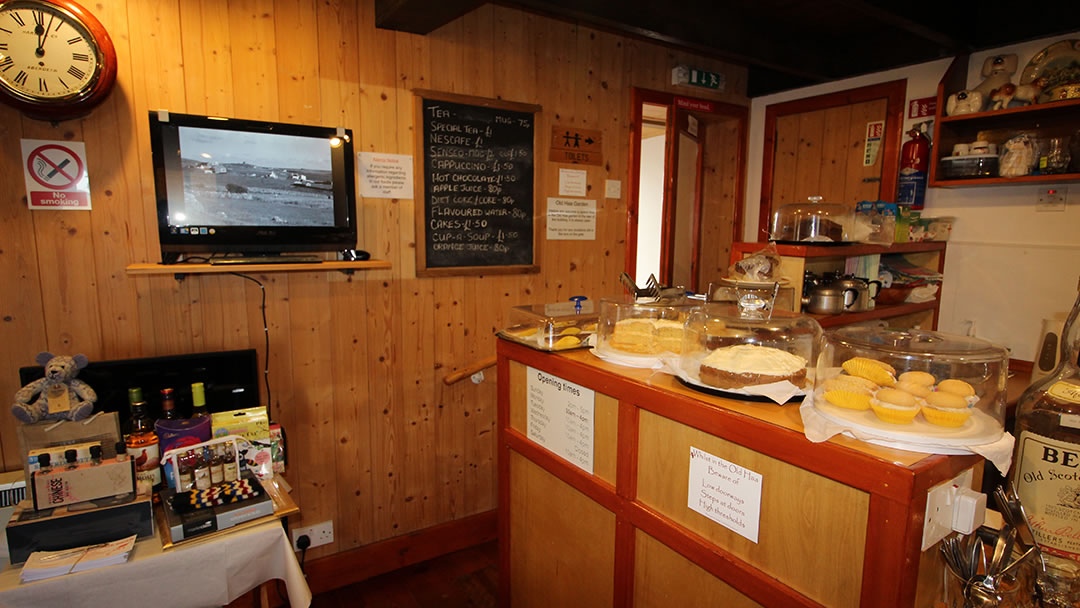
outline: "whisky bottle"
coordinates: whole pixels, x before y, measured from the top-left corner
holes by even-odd
[[[161,474],[159,440],[154,430],[154,423],[146,411],[146,404],[142,399],[142,391],[138,388],[130,388],[129,399],[131,410],[131,418],[129,424],[129,431],[124,438],[129,455],[135,461],[137,488],[139,494],[148,495],[161,486],[163,478]]]
[[[1080,480],[1080,355],[1080,296],[1078,296],[1062,332],[1060,362],[1053,372],[1026,389],[1019,400],[1014,431],[1016,447],[1011,479],[1029,518],[1034,536],[1044,555],[1046,571],[1039,579],[1045,606],[1068,607],[1080,606]]]
[[[210,465],[208,455],[205,454],[203,449],[196,449],[196,459],[194,467],[194,488],[200,490],[207,489],[211,486],[210,473]]]
[[[172,420],[180,418],[179,412],[176,409],[174,390],[171,388],[164,388],[160,390],[161,402],[162,418]]]
[[[230,443],[225,450],[225,458],[223,464],[223,478],[225,482],[229,482],[236,481],[239,477],[238,467],[236,461],[236,455],[233,447]]]
[[[218,445],[213,447],[212,451],[212,455],[210,463],[210,471],[211,485],[217,485],[224,482],[224,462],[225,458],[222,446]]]

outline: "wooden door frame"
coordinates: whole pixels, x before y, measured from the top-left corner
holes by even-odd
[[[759,206],[758,242],[768,241],[771,212],[771,203],[776,141],[776,124],[779,117],[865,102],[883,98],[887,100],[882,156],[882,164],[879,199],[895,201],[899,166],[899,149],[903,126],[903,114],[906,101],[906,79],[892,81],[769,105],[765,109],[764,137],[761,192]]]
[[[636,265],[640,168],[641,162],[641,143],[643,120],[641,108],[643,103],[668,106],[667,134],[667,146],[671,146],[674,111],[677,99],[685,100],[691,104],[704,104],[713,111],[695,108],[683,108],[715,115],[731,117],[738,121],[738,139],[740,143],[736,158],[736,195],[733,213],[732,238],[734,243],[739,241],[742,233],[743,211],[738,194],[745,193],[746,165],[748,138],[749,107],[636,87],[631,87],[631,129],[629,175],[627,206],[626,257],[624,264],[625,271],[634,277]],[[671,178],[672,171],[670,150],[665,150],[665,181]],[[665,183],[665,201],[668,188]],[[668,226],[663,226],[661,230],[666,231]]]
[[[689,135],[689,120],[691,113],[690,109],[674,107],[668,132],[670,140],[665,161],[665,170],[671,169],[670,174],[665,173],[666,180],[660,258],[660,283],[674,286],[674,239],[676,228],[679,188],[678,181],[681,136],[684,132],[696,142],[696,157],[694,161],[695,180],[691,214],[690,283],[684,287],[696,292],[698,281],[700,243],[702,192],[703,179],[702,175],[706,121],[699,121],[698,135]]]

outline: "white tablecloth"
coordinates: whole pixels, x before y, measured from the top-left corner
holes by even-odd
[[[295,608],[309,607],[312,596],[281,523],[273,521],[186,546],[181,545],[164,552],[157,537],[139,540],[128,563],[27,583],[19,583],[19,568],[8,564],[0,574],[0,608],[82,608],[120,607],[191,608],[225,605],[264,582],[276,579],[283,579],[290,605]]]

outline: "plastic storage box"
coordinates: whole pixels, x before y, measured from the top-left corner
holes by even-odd
[[[820,197],[809,197],[809,202],[786,205],[776,210],[773,215],[770,239],[781,242],[839,243],[846,241],[847,231],[853,220],[852,210],[847,205],[822,203]]]
[[[963,178],[992,177],[998,176],[999,160],[998,155],[966,155],[941,158],[941,165],[943,177],[947,179]]]
[[[588,338],[595,333],[599,315],[593,302],[587,300],[560,303],[520,306],[512,308],[509,314],[509,326],[497,333],[501,337],[543,351],[556,351],[587,347]]]

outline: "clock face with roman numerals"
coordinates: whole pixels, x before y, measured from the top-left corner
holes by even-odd
[[[64,0],[0,0],[0,90],[5,101],[27,111],[32,116],[42,118],[63,118],[83,113],[102,99],[115,80],[115,53],[106,33],[97,20],[75,3]]]

